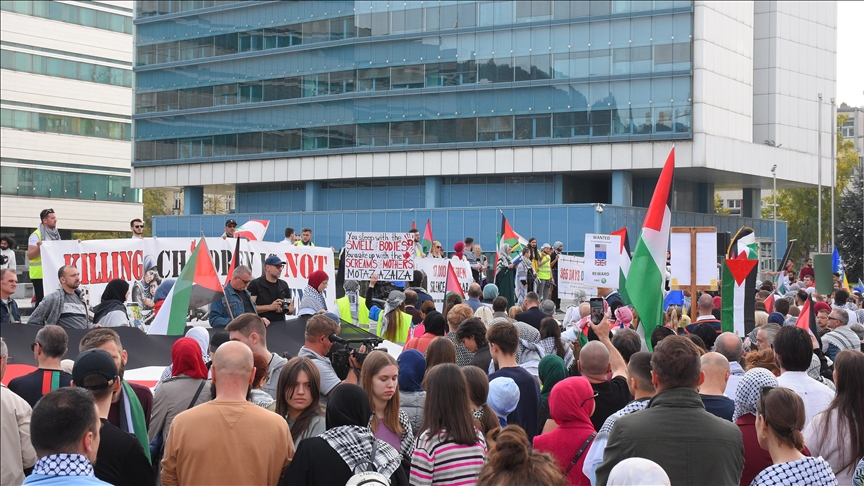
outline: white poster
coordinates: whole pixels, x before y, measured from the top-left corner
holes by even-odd
[[[152,318],[156,288],[165,279],[177,279],[198,239],[186,238],[146,238],[136,239],[90,240],[79,243],[73,240],[45,241],[42,246],[43,284],[46,294],[59,288],[58,271],[62,265],[72,264],[80,271],[82,294],[90,309],[99,303],[106,285],[113,279],[121,279],[130,283],[130,301],[139,304],[144,325],[149,324]],[[273,242],[253,241],[241,239],[239,264],[249,266],[254,278],[263,275],[264,261],[269,254],[278,255],[286,264],[281,278],[290,285],[293,302],[298,302],[312,272],[323,269],[329,275],[330,287],[323,293],[329,310],[335,310],[335,271],[333,254],[329,248],[306,247]],[[205,240],[221,283],[225,282],[236,245],[236,239],[212,237]],[[205,321],[209,319],[209,307],[190,312],[189,321]]]
[[[369,280],[372,274],[377,273],[379,279],[393,281],[410,281],[413,277],[415,253],[414,239],[412,233],[352,232],[346,232],[345,255],[345,280]]]
[[[691,232],[670,232],[670,288],[675,289],[688,288],[692,285],[691,281],[692,275]],[[716,232],[696,232],[696,286],[706,286],[716,289],[718,278],[718,266],[716,260]]]
[[[464,293],[467,296],[469,285],[474,282],[469,264],[464,260],[443,259],[426,257],[428,258],[415,258],[415,265],[418,270],[425,272],[427,283],[427,290],[429,294],[434,300],[436,308],[440,313],[443,309],[443,302],[446,292],[447,263],[451,263]]]
[[[585,234],[584,264],[585,276],[585,285],[593,287],[618,288],[620,272],[620,253],[621,237],[617,235]]]
[[[558,292],[559,297],[563,299],[575,299],[575,290],[580,289],[585,291],[587,297],[596,297],[596,288],[586,286],[585,281],[584,258],[564,255],[560,255],[558,262],[558,281],[559,285]]]

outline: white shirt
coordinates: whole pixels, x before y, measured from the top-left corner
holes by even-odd
[[[743,376],[743,370],[737,362],[730,362],[730,370],[732,374],[730,374],[724,394],[731,399],[734,400],[736,399],[736,391],[738,383]],[[737,375],[735,374],[736,370],[740,371],[740,374]]]
[[[800,396],[805,406],[805,426],[809,423],[815,415],[822,412],[827,409],[836,394],[831,389],[808,376],[806,372],[792,372],[786,371],[777,379],[780,386],[789,388]]]

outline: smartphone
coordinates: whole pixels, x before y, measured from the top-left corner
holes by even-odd
[[[602,321],[604,314],[605,302],[603,298],[599,297],[589,299],[591,321],[596,325]]]

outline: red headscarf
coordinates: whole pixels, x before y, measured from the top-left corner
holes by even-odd
[[[180,374],[184,374],[193,378],[202,379],[207,379],[208,371],[203,360],[201,348],[197,341],[191,338],[184,337],[177,340],[172,347],[171,353],[172,363],[172,376],[176,376]]]
[[[317,291],[320,285],[325,281],[329,280],[328,274],[323,270],[317,270],[311,274],[308,280],[308,285]]]
[[[454,244],[454,256],[455,256],[460,259],[463,257],[463,252],[465,247],[465,243],[461,241],[459,241]]]
[[[583,376],[567,378],[557,383],[551,391],[549,399],[550,416],[560,427],[575,427],[586,426],[592,428],[591,415],[595,404],[594,391],[589,381]]]

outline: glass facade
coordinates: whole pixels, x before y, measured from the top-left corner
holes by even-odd
[[[615,1],[486,1],[396,2],[356,1],[276,2],[138,2],[135,112],[136,136],[134,165],[416,149],[429,150],[457,148],[653,140],[691,138],[692,32],[692,1]],[[529,196],[530,204],[545,203]]]
[[[64,78],[132,88],[132,69],[124,69],[91,63],[58,58],[4,49],[0,51],[0,68],[9,70]]]
[[[130,177],[110,174],[93,173],[92,167],[87,167],[88,172],[52,169],[37,167],[49,163],[25,160],[2,159],[3,165],[0,169],[0,193],[7,195],[91,200],[123,202],[140,202],[137,189],[131,188]]]
[[[133,34],[133,20],[130,16],[112,13],[92,8],[51,1],[11,0],[1,0],[0,9],[21,14],[28,15],[74,24],[126,34]],[[105,8],[112,8],[110,5]]]
[[[119,122],[80,117],[1,108],[0,113],[0,126],[8,128],[102,138],[129,141],[131,137],[131,124]]]

